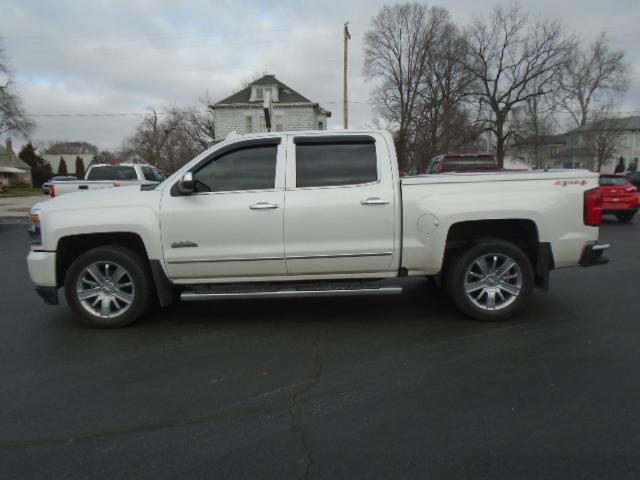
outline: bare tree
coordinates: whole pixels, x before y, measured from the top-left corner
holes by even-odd
[[[480,116],[484,121],[487,129],[496,136],[496,153],[499,165],[503,165],[505,150],[510,137],[515,133],[509,126],[510,114],[514,108],[527,102],[533,98],[548,95],[554,90],[554,83],[559,77],[561,69],[566,63],[574,43],[572,39],[565,34],[559,22],[541,18],[532,19],[522,12],[518,5],[496,7],[489,16],[475,18],[465,30],[465,37],[468,42],[468,53],[462,64],[475,79],[474,95],[478,100]],[[529,88],[533,84],[537,85],[535,89]]]
[[[15,88],[15,84],[12,71],[10,70],[6,56],[0,44],[0,135],[10,132],[14,132],[18,135],[25,137],[35,128],[35,123],[27,116],[22,103],[22,100]]]
[[[619,124],[618,119],[614,118],[610,112],[606,112],[600,114],[602,118],[593,122],[589,127],[581,127],[585,130],[583,134],[584,138],[584,143],[593,160],[592,171],[599,172],[605,164],[609,162],[615,155],[619,139],[624,133]]]
[[[429,66],[428,55],[436,41],[438,25],[446,18],[446,11],[438,8],[430,8],[415,2],[391,6],[384,6],[374,18],[370,29],[365,35],[365,49],[364,73],[366,78],[381,80],[381,85],[373,91],[372,100],[381,117],[397,126],[396,143],[401,169],[405,169],[409,160],[407,154],[415,122],[416,111],[420,101],[420,88]]]
[[[98,155],[98,147],[88,142],[84,141],[54,140],[48,142],[48,146],[45,148],[46,154],[89,154]]]
[[[424,171],[430,159],[440,153],[454,150],[461,151],[468,147],[476,147],[474,143],[480,132],[479,126],[470,113],[469,93],[473,78],[458,60],[466,56],[466,43],[460,31],[449,19],[448,14],[443,12],[443,21],[439,22],[439,28],[437,32],[437,40],[433,46],[428,57],[428,67],[419,90],[420,102],[417,107],[414,147],[419,171]]]
[[[568,112],[578,128],[587,125],[591,110],[608,110],[613,101],[613,97],[626,91],[629,85],[630,67],[625,58],[625,52],[621,50],[615,50],[611,47],[610,42],[603,31],[586,50],[577,44],[573,53],[568,58],[562,71],[560,105],[564,111]]]
[[[214,144],[216,140],[215,135],[215,125],[213,115],[209,108],[211,102],[207,93],[199,99],[199,106],[190,106],[185,108],[173,107],[170,111],[172,117],[197,148],[204,150],[208,148]]]
[[[125,140],[120,156],[133,160],[138,159],[162,169],[174,170],[173,165],[167,164],[165,156],[163,155],[165,147],[170,140],[173,132],[179,127],[175,120],[170,118],[163,120],[158,112],[153,108],[150,114],[145,116],[143,120],[138,126],[133,136]]]
[[[165,115],[153,109],[138,126],[135,133],[124,141],[118,157],[132,161],[140,161],[154,165],[166,172],[173,172],[190,160],[203,150],[203,146],[198,143],[188,134],[183,125],[186,120],[174,112],[169,111]]]
[[[556,132],[556,120],[555,115],[557,107],[555,101],[557,97],[554,92],[548,95],[532,96],[525,102],[513,108],[509,124],[510,130],[514,132],[513,138],[516,155],[539,169],[545,167],[548,159],[544,152],[546,137]],[[528,91],[538,91],[538,86],[536,82],[532,82],[528,87]]]

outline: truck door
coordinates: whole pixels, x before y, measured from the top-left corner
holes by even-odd
[[[376,134],[366,135],[343,134],[334,136],[318,135],[290,136],[288,141],[286,202],[284,226],[286,267],[289,275],[352,274],[387,272],[397,267],[394,223],[396,219],[395,188],[385,137]]]
[[[214,152],[191,170],[196,183],[196,193],[184,196],[177,193],[176,188],[168,188],[163,192],[160,214],[162,242],[166,267],[170,277],[175,280],[236,279],[242,277],[262,277],[287,275],[284,259],[283,225],[284,199],[284,168],[285,146],[281,144],[281,136],[237,142]]]

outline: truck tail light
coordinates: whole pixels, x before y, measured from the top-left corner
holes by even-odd
[[[590,226],[598,226],[602,223],[603,213],[602,209],[603,205],[601,191],[598,187],[584,192],[584,224]]]
[[[50,187],[50,197],[53,198],[56,196],[56,188],[55,184],[52,184]]]

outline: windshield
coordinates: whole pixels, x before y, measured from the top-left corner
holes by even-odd
[[[463,157],[448,157],[444,159],[444,167],[442,171],[447,172],[478,170],[492,170],[496,169],[496,164],[495,159],[491,156],[467,156]]]
[[[599,178],[599,184],[602,186],[622,186],[627,184],[630,182],[626,178],[622,177],[614,176],[604,176]]]
[[[86,179],[89,180],[133,180],[137,179],[134,167],[130,166],[102,166],[100,167],[93,167],[89,172]]]

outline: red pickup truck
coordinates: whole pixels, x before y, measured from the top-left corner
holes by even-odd
[[[631,221],[638,210],[639,206],[638,192],[637,188],[630,183],[628,179],[622,176],[613,174],[601,174],[599,178],[600,189],[602,194],[603,207],[603,213],[615,215],[620,222],[626,223]]]

